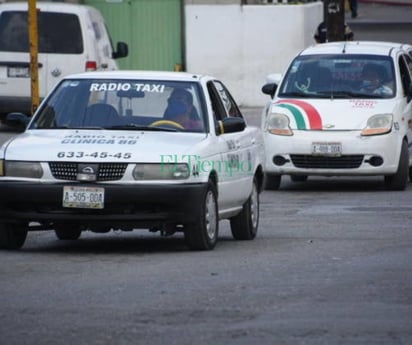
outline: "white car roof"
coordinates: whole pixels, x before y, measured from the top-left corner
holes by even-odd
[[[41,11],[53,12],[68,13],[78,13],[76,14],[83,13],[89,11],[95,11],[97,10],[93,7],[85,5],[71,3],[53,2],[47,2],[37,1],[36,6]],[[0,3],[0,11],[28,11],[28,1],[24,2],[16,2]]]
[[[384,55],[389,56],[393,50],[406,50],[412,47],[406,44],[395,42],[364,41],[340,41],[338,42],[331,42],[313,45],[303,50],[299,55],[327,54],[339,54],[344,53],[357,54],[361,54]]]
[[[65,10],[71,12],[77,12],[82,10],[91,6],[68,3],[60,2],[55,2],[37,1],[36,6],[39,10],[50,11],[65,12]],[[29,8],[28,1],[22,2],[8,2],[0,3],[0,10],[5,11],[27,11]]]
[[[185,72],[154,71],[121,70],[115,71],[107,71],[85,72],[66,76],[64,79],[102,79],[106,78],[115,79],[145,79],[162,80],[185,81],[198,81],[202,79],[214,79],[213,77],[204,75]]]

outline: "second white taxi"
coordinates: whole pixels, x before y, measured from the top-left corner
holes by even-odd
[[[282,175],[289,175],[293,181],[305,181],[310,175],[333,176],[383,176],[386,188],[392,190],[404,190],[412,173],[411,165],[412,125],[412,60],[406,49],[408,46],[399,43],[379,42],[335,42],[312,46],[302,51],[293,59],[284,76],[272,74],[261,90],[273,98],[265,108],[262,117],[266,155],[265,171],[266,175],[266,189],[279,189]]]
[[[106,232],[113,230],[149,229],[168,236],[181,231],[190,249],[213,250],[218,238],[219,220],[228,219],[234,239],[251,240],[256,236],[259,220],[259,193],[262,189],[263,173],[263,140],[260,128],[248,126],[233,98],[221,81],[209,76],[186,73],[121,71],[117,72],[93,72],[69,76],[62,80],[40,106],[26,129],[24,122],[28,118],[22,114],[8,114],[7,124],[22,125],[24,132],[4,144],[0,150],[0,249],[18,249],[23,245],[29,230],[54,230],[60,240],[77,240],[83,231]]]

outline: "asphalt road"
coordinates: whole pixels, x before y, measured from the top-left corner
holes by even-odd
[[[256,343],[265,345],[412,344],[412,204],[412,183],[405,192],[384,191],[381,178],[310,178],[306,183],[294,183],[285,178],[279,191],[261,193],[260,229],[256,240],[244,242],[232,240],[227,221],[221,223],[220,241],[213,252],[188,252],[181,236],[163,237],[143,231],[128,233],[95,234],[85,233],[79,241],[58,241],[52,232],[31,232],[25,245],[20,252],[0,252],[0,344],[11,345],[112,345],[135,344],[172,345],[248,345]],[[251,124],[259,123],[259,109],[244,109]]]
[[[293,183],[287,178],[282,181],[281,190],[261,193],[260,229],[257,238],[249,243],[232,240],[227,222],[221,222],[220,241],[213,252],[193,252],[186,250],[182,236],[164,238],[142,231],[96,235],[87,233],[78,241],[58,241],[52,232],[31,232],[25,245],[20,252],[0,252],[0,344],[9,345],[152,345],[248,345],[256,343],[264,345],[376,345],[412,345],[412,183],[405,192],[390,192],[383,189],[382,178],[310,178],[306,183]],[[260,109],[243,109],[251,125],[258,125]],[[15,134],[0,132],[0,143]],[[369,13],[361,11],[361,19],[368,20]]]
[[[143,231],[115,234],[86,234],[78,241],[58,241],[51,232],[31,233],[21,252],[0,252],[0,343],[10,345],[36,344],[49,345],[152,344],[161,345],[222,344],[279,344],[283,345],[316,344],[412,344],[412,252],[411,207],[412,185],[404,192],[388,192],[383,190],[380,179],[310,179],[305,183],[292,183],[285,180],[280,191],[262,193],[261,198],[261,218],[258,237],[252,242],[239,242],[232,239],[227,223],[222,222],[220,240],[213,252],[189,252],[181,236],[162,238]]]

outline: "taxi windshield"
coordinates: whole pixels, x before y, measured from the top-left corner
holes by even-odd
[[[287,72],[280,88],[278,96],[288,98],[391,98],[395,96],[396,92],[396,81],[392,59],[387,56],[363,55],[348,54],[342,55],[323,55],[298,56],[292,63]]]
[[[41,106],[31,124],[29,129],[70,129],[98,128],[117,130],[154,130],[200,132],[204,132],[206,127],[198,84],[193,82],[153,80],[87,79],[71,79],[62,81],[59,85]]]

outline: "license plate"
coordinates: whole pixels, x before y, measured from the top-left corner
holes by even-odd
[[[335,156],[340,156],[342,153],[342,147],[341,143],[337,142],[313,142],[312,145],[312,154],[314,155]]]
[[[28,78],[30,77],[29,68],[27,67],[8,67],[7,72],[8,77],[13,78]]]
[[[65,186],[63,190],[63,207],[74,208],[100,209],[104,209],[104,188],[92,187],[79,187]]]

